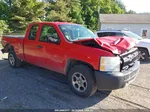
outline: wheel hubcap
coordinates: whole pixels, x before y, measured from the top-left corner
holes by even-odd
[[[11,65],[14,65],[15,63],[15,59],[13,55],[11,53],[9,56],[9,61]]]
[[[77,72],[73,74],[72,79],[72,83],[74,88],[79,92],[84,92],[87,88],[87,82],[85,77],[80,73]]]

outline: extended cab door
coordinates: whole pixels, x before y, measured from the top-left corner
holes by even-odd
[[[38,35],[39,30],[38,32],[39,28],[39,25],[35,24],[31,25],[30,25],[25,38],[24,43],[24,53],[26,61],[32,64],[35,64],[36,62],[36,56],[35,58],[36,54],[36,50],[38,46],[36,45],[38,45],[36,41],[36,37],[37,38],[39,34]]]

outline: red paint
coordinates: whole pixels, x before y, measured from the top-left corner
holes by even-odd
[[[100,44],[98,45],[102,46],[107,49],[112,51],[112,52],[116,50],[120,51],[119,52],[118,54],[124,53],[125,52],[130,49],[134,47],[136,43],[132,38],[126,37],[112,36],[110,38],[108,37],[96,38],[95,40]]]
[[[66,70],[67,62],[72,59],[82,61],[87,63],[91,65],[95,70],[99,70],[99,61],[101,56],[109,56],[113,57],[115,55],[111,52],[113,52],[117,49],[119,53],[123,53],[124,52],[131,47],[130,43],[135,41],[128,38],[119,37],[103,38],[99,38],[82,40],[72,43],[74,42],[68,42],[59,28],[58,25],[63,24],[71,24],[73,23],[55,22],[43,22],[39,23],[36,23],[30,24],[26,32],[26,34],[24,38],[12,38],[5,36],[2,37],[2,45],[4,46],[8,44],[12,45],[19,59],[23,60],[32,64],[46,68],[55,71],[65,74],[66,74]],[[56,30],[59,36],[61,41],[59,45],[53,44],[55,43],[41,42],[40,43],[39,38],[42,26],[46,24],[53,26]],[[39,27],[36,38],[36,40],[28,40],[28,37],[30,29],[34,24],[37,24]],[[86,46],[80,44],[85,41],[90,41],[94,40],[104,49],[100,49]],[[43,48],[39,49],[35,46],[43,46],[41,47]],[[116,41],[118,41],[117,43],[116,45]],[[119,41],[117,40],[120,39]]]

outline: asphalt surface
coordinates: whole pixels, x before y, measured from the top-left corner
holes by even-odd
[[[4,55],[0,53],[0,109],[92,109],[96,110],[101,109],[126,109],[126,111],[136,110],[141,111],[140,108],[143,111],[150,111],[150,60],[149,62],[141,63],[141,69],[139,74],[135,81],[133,83],[122,89],[117,90],[110,92],[98,91],[92,96],[88,98],[82,98],[77,96],[73,93],[71,91],[68,86],[66,77],[65,77],[61,74],[56,73],[39,67],[27,64],[21,68],[14,69],[12,68],[8,65],[7,54]]]

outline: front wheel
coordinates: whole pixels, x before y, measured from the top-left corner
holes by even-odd
[[[19,59],[17,57],[14,51],[12,50],[11,49],[8,55],[8,60],[11,67],[16,68],[20,67],[22,65],[22,61]]]
[[[147,50],[143,48],[139,48],[140,58],[141,61],[147,61],[149,59],[149,55]]]
[[[77,65],[75,66],[69,71],[68,78],[69,85],[72,91],[76,94],[82,97],[88,97],[94,94],[95,93],[97,89],[96,82],[94,78],[94,74],[93,72],[88,66],[84,65]]]

